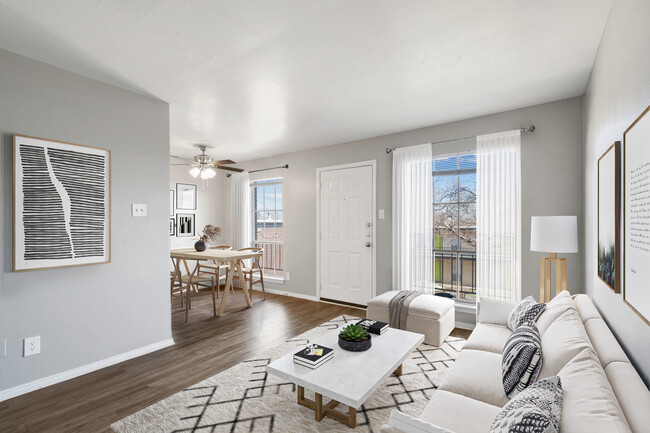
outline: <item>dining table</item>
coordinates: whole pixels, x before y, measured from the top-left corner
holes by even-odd
[[[213,261],[218,264],[227,264],[229,269],[227,275],[223,295],[218,310],[217,316],[221,316],[225,309],[229,293],[233,285],[233,270],[237,271],[240,283],[247,306],[252,308],[252,301],[248,286],[242,268],[242,261],[260,256],[262,256],[263,252],[246,250],[246,251],[214,249],[209,248],[203,251],[196,251],[194,248],[170,249],[170,258],[179,260],[178,262],[182,261],[190,277],[187,283],[187,289],[185,290],[187,298],[185,316],[185,321],[187,321],[190,302],[191,281],[191,277],[196,276],[198,272],[198,262],[204,260]],[[188,265],[187,261],[197,261],[197,264],[193,268]],[[217,291],[219,283],[217,280]]]

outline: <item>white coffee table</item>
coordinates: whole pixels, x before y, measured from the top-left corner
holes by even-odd
[[[392,328],[381,335],[372,335],[372,348],[363,352],[352,352],[344,350],[338,346],[338,335],[340,330],[333,331],[309,342],[335,349],[333,359],[314,370],[293,363],[293,355],[297,349],[266,366],[268,372],[297,385],[297,403],[314,410],[316,422],[327,416],[352,428],[356,427],[356,411],[391,374],[402,375],[402,364],[409,354],[423,342],[424,335]],[[348,414],[333,410],[340,403],[350,406]],[[305,387],[315,393],[315,401],[304,398]],[[332,400],[323,406],[323,396]]]

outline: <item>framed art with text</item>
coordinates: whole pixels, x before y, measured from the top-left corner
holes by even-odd
[[[620,293],[619,253],[620,247],[619,239],[620,235],[620,142],[617,141],[608,148],[598,161],[598,259],[597,263],[598,269],[598,277],[611,289],[616,293]]]
[[[650,105],[632,124],[624,133],[624,216],[625,220],[624,229],[624,286],[623,295],[624,301],[650,326],[650,175]]]
[[[110,262],[111,154],[109,150],[88,146],[19,135],[14,135],[14,240],[13,271],[20,271],[93,264]]]

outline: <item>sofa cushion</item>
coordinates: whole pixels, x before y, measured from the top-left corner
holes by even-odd
[[[448,370],[446,378],[439,389],[452,392],[490,404],[494,406],[503,407],[509,400],[504,391],[501,376],[501,363],[502,355],[485,351],[463,349],[455,362],[453,367]]]
[[[442,390],[438,390],[433,393],[432,398],[420,416],[421,419],[432,423],[458,433],[487,433],[495,417],[499,413],[500,408],[474,399],[450,392]],[[463,414],[471,414],[471,416],[463,416]]]
[[[586,348],[581,351],[560,370],[558,374],[562,380],[564,405],[561,422],[561,431],[566,432],[615,433],[629,433],[630,429],[602,368],[591,348]]]
[[[535,381],[540,371],[542,364],[541,342],[539,332],[533,323],[529,323],[519,326],[508,339],[505,345],[502,360],[502,378],[504,390],[506,394],[509,398],[513,398],[516,394],[522,391]]]
[[[427,294],[423,294],[413,299],[409,305],[408,312],[408,316],[419,316],[438,320],[450,310],[454,308],[455,302],[451,299]],[[368,308],[388,311],[389,304],[393,297],[400,292],[396,291],[388,291],[368,301]]]
[[[612,362],[606,366],[605,371],[608,381],[616,396],[628,424],[634,433],[640,433],[647,432],[650,421],[650,392],[646,387],[639,375],[632,365],[627,362]]]
[[[393,410],[390,415],[390,421],[393,426],[403,433],[453,433],[452,431],[442,428],[421,419],[413,417],[407,414],[405,414],[397,410]]]
[[[562,386],[560,377],[555,376],[540,381],[533,384],[507,403],[495,418],[489,433],[530,432],[549,433],[560,433],[560,421],[562,410]]]
[[[628,358],[625,354],[607,325],[602,318],[592,318],[584,323],[585,329],[600,361],[603,368],[612,362],[618,361],[621,362],[629,362]]]
[[[545,309],[537,320],[536,325],[542,336],[547,329],[554,321],[568,310],[571,309],[575,310],[575,305],[568,291],[563,291],[546,304]]]
[[[516,329],[521,325],[525,323],[535,323],[538,318],[544,310],[547,304],[537,303],[532,296],[528,296],[515,306],[508,316],[507,324],[510,329],[514,331]]]
[[[580,294],[573,297],[574,304],[583,322],[584,323],[591,319],[602,318],[591,300],[588,295]]]
[[[557,375],[562,367],[584,349],[592,347],[589,341],[583,325],[575,309],[568,309],[548,327],[545,333],[541,335],[542,349],[544,357],[544,363],[540,372],[539,378],[542,379],[548,377]]]
[[[508,338],[513,333],[507,326],[488,323],[478,323],[463,347],[464,349],[481,350],[501,354]]]
[[[494,300],[487,298],[481,298],[477,304],[478,322],[481,323],[489,323],[507,326],[507,320],[510,313],[514,308],[515,304],[510,302]]]

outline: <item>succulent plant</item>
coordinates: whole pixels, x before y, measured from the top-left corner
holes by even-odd
[[[366,329],[359,325],[355,324],[350,324],[341,331],[339,335],[342,338],[349,341],[362,341],[366,340],[370,338],[370,336],[366,330]]]

